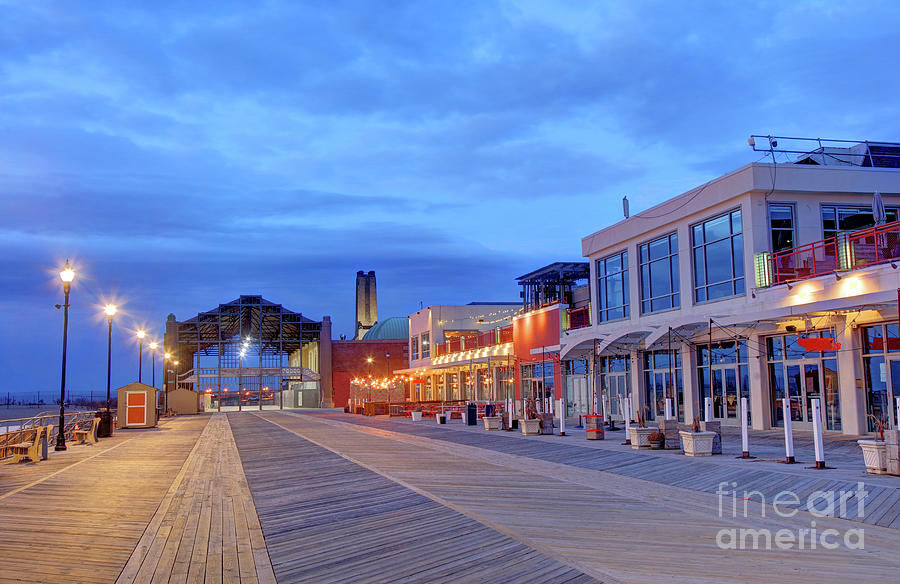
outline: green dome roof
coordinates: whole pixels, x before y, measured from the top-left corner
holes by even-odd
[[[390,317],[383,321],[379,321],[370,329],[365,334],[362,340],[388,340],[407,339],[409,332],[408,317]]]

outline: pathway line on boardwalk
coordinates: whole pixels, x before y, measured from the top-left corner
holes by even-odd
[[[174,583],[197,582],[235,582],[273,584],[275,579],[253,502],[228,419],[224,414],[213,414],[169,488],[116,582],[122,584],[161,582]]]
[[[63,468],[57,470],[48,475],[13,490],[0,496],[0,500],[5,499],[48,480],[79,465],[111,451],[133,440],[135,438],[130,438],[126,440],[90,456],[77,461]]]
[[[643,582],[649,579],[717,584],[738,577],[745,582],[846,582],[858,577],[858,566],[864,562],[872,579],[891,579],[900,567],[895,551],[900,545],[900,534],[893,530],[835,518],[815,518],[802,512],[791,518],[761,516],[752,509],[749,518],[717,515],[716,496],[638,479],[461,445],[345,423],[332,418],[296,413],[268,413],[262,414],[307,439],[321,442],[344,455],[379,469],[384,477],[410,484],[467,510],[481,521],[490,521],[517,532],[522,541],[542,542],[554,550],[553,558],[563,556],[593,567],[587,574],[610,573],[623,582]],[[719,549],[716,538],[721,529],[790,530],[809,529],[813,518],[821,529],[865,529],[865,550],[787,549]]]
[[[596,579],[524,544],[390,480],[255,414],[228,414],[254,497],[279,584],[368,584],[384,582],[462,584],[476,582],[512,581],[527,584],[588,584]]]

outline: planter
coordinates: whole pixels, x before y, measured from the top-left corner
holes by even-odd
[[[665,443],[665,439],[663,438],[662,440],[654,441],[650,441],[650,448],[654,450],[658,450],[663,449]]]
[[[502,421],[500,416],[483,416],[482,419],[484,423],[485,430],[501,430],[501,421]]]
[[[420,411],[412,411],[411,414],[412,421],[417,422],[422,420],[422,412]]]
[[[713,443],[716,433],[709,431],[703,431],[695,433],[688,431],[679,431],[682,445],[685,455],[694,457],[711,456],[713,448]]]
[[[649,449],[650,447],[649,437],[651,433],[658,431],[658,428],[643,428],[632,426],[629,428],[631,445],[633,449],[638,449],[640,448]]]
[[[541,433],[540,424],[540,420],[536,419],[525,419],[520,421],[520,426],[522,430],[523,435],[538,435]]]
[[[869,439],[862,439],[857,441],[863,452],[865,464],[868,472],[871,474],[885,474],[886,470],[886,442]]]

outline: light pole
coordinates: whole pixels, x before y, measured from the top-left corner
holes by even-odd
[[[142,381],[142,354],[143,340],[146,336],[146,332],[141,329],[136,332],[136,335],[139,340],[139,383],[143,382]]]
[[[152,381],[152,385],[155,390],[155,352],[159,345],[156,341],[149,342],[149,348],[151,349],[152,361],[152,375],[151,373]]]
[[[373,381],[372,374],[372,365],[374,360],[371,356],[367,358],[368,368],[368,390],[369,388],[368,395],[368,401],[371,402],[372,400],[372,385]]]
[[[175,368],[174,371],[174,385],[175,385],[174,389],[177,390],[178,388],[178,372],[179,360],[173,360],[173,364]],[[167,400],[167,393],[165,396],[164,404],[166,409],[166,413],[168,413]]]
[[[75,271],[71,269],[67,260],[65,265],[59,273],[59,276],[63,284],[64,296],[64,303],[62,307],[64,310],[64,323],[62,355],[59,428],[55,450],[58,451],[63,451],[67,449],[65,442],[64,404],[65,398],[66,370],[67,344],[67,331],[70,287],[75,275]],[[57,309],[61,306],[56,305]]]
[[[104,309],[108,322],[108,345],[107,390],[106,409],[102,419],[104,427],[104,437],[108,437],[112,436],[111,405],[111,335],[113,319],[117,311],[117,307],[112,304],[107,304]]]
[[[242,411],[243,387],[241,382],[242,374],[242,360],[245,354],[245,349],[243,346],[239,352],[239,363],[238,386],[238,401],[239,411]]]
[[[163,397],[163,403],[167,405],[168,383],[169,371],[167,362],[172,359],[172,354],[169,352],[164,352],[163,365],[163,388],[164,392]],[[162,415],[164,416],[167,415],[167,410],[163,409]]]

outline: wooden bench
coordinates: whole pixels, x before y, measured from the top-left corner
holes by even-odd
[[[21,441],[17,443],[8,445],[8,449],[12,452],[13,458],[13,462],[20,462],[22,459],[27,458],[34,462],[41,460],[42,454],[46,454],[47,450],[46,435],[45,428],[40,426],[21,431]]]
[[[95,417],[92,421],[91,428],[88,430],[80,429],[73,431],[73,440],[78,440],[80,444],[89,443],[94,444],[98,442],[97,434],[100,421],[100,417]]]

